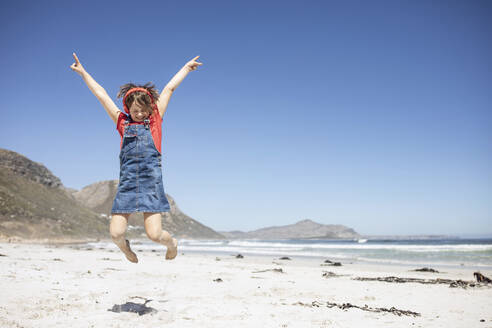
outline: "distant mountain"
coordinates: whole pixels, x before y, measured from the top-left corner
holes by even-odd
[[[175,200],[168,194],[166,194],[171,208],[170,212],[165,212],[161,213],[163,220],[162,219],[163,228],[169,232],[174,236],[181,238],[200,239],[224,239],[225,237],[212,229],[204,225],[188,216],[181,211],[176,204]],[[89,185],[78,191],[71,193],[78,202],[94,211],[108,217],[111,215],[111,210],[114,198],[117,192],[118,180],[106,180]],[[129,219],[129,225],[133,226],[134,232],[145,236],[145,232],[143,227],[144,221],[142,213],[132,213]]]
[[[18,238],[33,239],[79,239],[104,237],[108,235],[108,228],[106,220],[89,209],[79,204],[69,195],[59,179],[40,163],[34,162],[24,156],[10,150],[0,149],[0,239]]]
[[[289,225],[268,227],[248,232],[236,231],[225,232],[221,231],[220,233],[230,239],[357,239],[361,237],[359,234],[352,229],[342,225],[328,225],[320,224],[308,219]]]
[[[111,213],[112,204],[116,193],[118,184],[118,180],[107,180],[94,183],[84,187],[80,190],[73,189],[71,193],[74,198],[75,199],[82,204],[97,213],[103,214],[107,217],[109,217]]]

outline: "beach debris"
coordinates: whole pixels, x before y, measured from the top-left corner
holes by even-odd
[[[54,258],[53,261],[64,261],[62,259],[58,258]]]
[[[431,268],[425,267],[422,268],[413,270],[413,271],[422,272],[428,272],[439,273],[439,271]]]
[[[221,259],[218,257],[215,258],[216,261],[220,261]]]
[[[388,277],[378,277],[374,278],[366,277],[358,277],[352,278],[353,280],[366,281],[378,281],[396,283],[405,283],[409,282],[413,283],[430,284],[448,284],[452,288],[460,287],[465,289],[468,287],[479,287],[488,286],[487,284],[483,284],[472,281],[468,281],[447,279],[443,279],[439,278],[435,279],[408,278],[403,278],[390,276]]]
[[[131,302],[127,302],[124,304],[116,304],[110,309],[108,309],[108,311],[120,313],[121,312],[129,312],[138,313],[140,316],[145,314],[152,313],[156,313],[157,311],[156,309],[149,307],[145,305],[152,300],[146,300],[143,304]]]
[[[343,303],[341,304],[329,302],[324,303],[318,301],[314,301],[310,303],[304,303],[299,301],[296,303],[291,304],[294,305],[298,305],[310,307],[318,307],[325,306],[329,308],[336,307],[340,309],[345,310],[349,308],[357,308],[364,311],[375,312],[388,312],[400,316],[404,315],[417,317],[421,315],[419,313],[407,310],[402,310],[392,307],[390,309],[384,308],[377,308],[369,307],[367,304],[362,307],[357,305],[354,305],[350,303]]]
[[[6,257],[8,256],[4,254],[0,254],[0,256],[2,256]]]
[[[240,254],[238,254],[237,253],[236,258],[244,258],[244,256]]]
[[[272,268],[274,269],[269,269],[257,271],[253,271],[252,273],[258,273],[270,271],[275,272],[282,273],[286,273],[281,269],[283,268]]]
[[[341,266],[343,265],[339,262],[333,262],[329,260],[325,260],[324,263],[321,264],[321,266]]]
[[[324,271],[322,275],[322,277],[328,278],[335,277],[340,277],[345,276],[347,275],[337,274],[333,272],[328,271]]]
[[[119,271],[123,271],[125,270],[110,267],[106,268],[104,269],[106,270]]]
[[[478,282],[485,283],[492,283],[492,280],[489,278],[485,276],[479,272],[474,272],[473,274]]]
[[[215,282],[223,282],[223,281],[219,276],[219,278],[212,280]]]
[[[280,257],[279,260],[291,260],[291,258],[284,256],[286,257]]]

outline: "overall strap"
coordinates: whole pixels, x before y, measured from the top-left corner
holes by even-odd
[[[123,133],[126,134],[128,130],[129,125],[129,121],[128,118],[125,118],[125,121],[123,129]]]

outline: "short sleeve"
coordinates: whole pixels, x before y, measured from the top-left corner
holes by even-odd
[[[123,137],[124,131],[124,124],[127,118],[127,117],[123,112],[122,114],[121,110],[117,120],[116,128],[119,133],[121,137]]]
[[[162,119],[160,115],[158,110],[156,108],[153,112],[152,116],[150,117],[151,123],[152,124],[156,126],[160,126],[162,123]]]

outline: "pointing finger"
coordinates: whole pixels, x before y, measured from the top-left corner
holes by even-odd
[[[78,58],[76,54],[74,52],[73,54],[74,58],[77,64],[79,64],[80,63]]]

